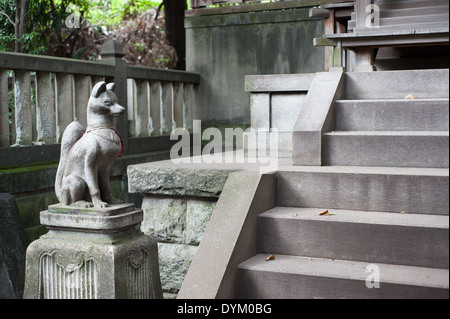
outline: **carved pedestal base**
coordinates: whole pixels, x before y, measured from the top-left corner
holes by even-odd
[[[40,213],[41,223],[49,229],[48,233],[32,243],[27,249],[25,289],[24,298],[31,299],[141,299],[162,298],[162,292],[159,272],[157,244],[154,239],[140,232],[139,226],[143,216],[142,210],[136,208],[130,204],[124,204],[102,209],[79,209],[57,205],[50,206],[48,210]]]

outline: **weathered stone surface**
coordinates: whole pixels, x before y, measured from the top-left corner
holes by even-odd
[[[59,204],[49,206],[49,210],[41,212],[40,217],[41,223],[51,229],[65,229],[87,231],[103,231],[107,232],[116,231],[121,229],[125,229],[138,224],[142,221],[143,215],[142,210],[134,208],[133,204],[122,204],[100,209],[76,208]]]
[[[129,193],[138,193],[162,195],[174,195],[204,197],[211,197],[218,198],[230,172],[230,170],[185,168],[179,167],[175,169],[171,166],[160,166],[144,164],[140,165],[135,165],[128,167]]]
[[[323,70],[324,60],[324,53],[323,48],[313,46],[313,38],[323,36],[324,24],[322,19],[311,20],[308,16],[309,8],[296,8],[296,9],[261,12],[235,13],[220,15],[189,17],[185,19],[187,45],[186,50],[186,61],[187,69],[201,73],[202,80],[194,96],[194,118],[204,121],[217,122],[250,123],[249,93],[243,90],[245,83],[245,75],[252,74],[293,74],[318,71]]]
[[[200,242],[206,229],[208,223],[211,217],[216,206],[216,201],[208,201],[191,199],[187,201],[187,209],[186,232],[186,236],[185,241],[189,244],[200,244]]]
[[[52,86],[51,73],[47,72],[37,72],[36,77],[36,84],[37,88],[36,93],[36,116],[37,142],[50,143],[54,142],[55,130],[55,120],[53,106],[53,99]]]
[[[183,198],[163,197],[146,195],[141,206],[144,211],[144,219],[141,225],[141,229],[144,233],[153,237],[159,242],[192,244],[197,245],[199,244],[216,204],[215,201],[196,199],[191,198],[187,199]]]
[[[142,207],[144,211],[144,219],[141,225],[141,230],[146,234],[152,236],[159,242],[171,242],[182,243],[185,241],[186,219],[186,200],[173,198],[163,197],[145,196],[143,200]]]
[[[159,273],[157,244],[155,240],[139,231],[137,227],[142,219],[142,211],[129,204],[124,204],[101,209],[72,209],[58,205],[51,206],[49,210],[41,213],[41,222],[51,230],[27,248],[26,274],[24,298],[31,299],[145,299],[162,298],[162,293]]]
[[[162,243],[158,243],[159,259],[162,289],[166,292],[177,293],[180,289],[183,281],[194,256],[198,246]]]
[[[26,247],[23,229],[18,210],[14,197],[9,194],[0,194],[0,299],[15,299],[22,298],[24,282],[25,256]]]
[[[269,93],[257,93],[255,94],[251,94],[250,98],[251,128],[254,129],[265,129],[270,130],[270,122],[271,112],[270,103],[271,97]]]
[[[271,129],[275,128],[280,132],[292,132],[293,129],[301,110],[303,104],[307,94],[286,94],[272,94],[271,99],[271,118],[270,116]]]

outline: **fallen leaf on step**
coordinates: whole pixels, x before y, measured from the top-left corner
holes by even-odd
[[[268,257],[264,260],[266,261],[270,261],[275,259],[275,257],[276,256],[272,255]]]
[[[321,216],[325,216],[336,215],[333,213],[329,213],[329,211],[327,210],[324,211],[317,214],[317,215]]]
[[[293,216],[293,217],[297,217],[298,215],[298,213],[294,213]]]
[[[400,214],[406,214],[406,212],[402,211],[401,210]]]
[[[407,95],[403,98],[406,99],[416,99],[416,97],[414,95],[410,94]]]

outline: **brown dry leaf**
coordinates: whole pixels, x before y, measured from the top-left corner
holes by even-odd
[[[416,99],[416,97],[414,95],[410,94],[407,95],[403,98],[406,99]]]
[[[317,215],[321,216],[325,216],[336,215],[333,213],[329,213],[329,211],[327,210],[324,211],[317,214]]]
[[[275,257],[276,256],[272,255],[268,257],[264,260],[266,261],[270,261],[275,259]]]

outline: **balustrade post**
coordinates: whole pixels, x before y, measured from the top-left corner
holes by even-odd
[[[7,147],[10,145],[9,126],[9,115],[8,92],[8,72],[4,69],[0,69],[0,147]]]
[[[149,136],[149,116],[150,118],[149,109],[149,86],[147,81],[143,80],[138,80],[140,81],[136,81],[136,98],[135,113],[134,115],[135,119],[135,133],[136,137],[142,137]]]
[[[172,82],[166,82],[161,84],[161,135],[170,135],[172,130],[173,122],[173,101],[174,103],[173,94],[173,87]]]
[[[161,81],[150,81],[150,112],[152,132],[152,135],[157,136],[161,135]]]
[[[187,130],[192,133],[193,125],[193,92],[194,94],[193,88],[193,84],[191,83],[185,83],[184,85],[184,89],[183,96],[184,94],[183,113],[183,127]]]
[[[55,142],[55,119],[53,107],[53,93],[52,86],[51,73],[47,72],[36,72],[36,100],[37,104],[36,109],[36,113],[37,141],[49,144]]]
[[[184,126],[183,116],[184,96],[183,94],[184,88],[183,82],[173,83],[174,99],[173,113],[174,123],[173,129],[178,128],[183,128]]]
[[[22,70],[15,70],[15,78],[14,82],[15,92],[15,113],[16,135],[16,146],[23,146],[32,145],[32,118],[31,95],[31,78],[30,71]]]
[[[127,112],[128,122],[128,136],[132,137],[136,137],[135,120],[135,110],[137,102],[136,101],[136,87],[135,80],[131,78],[127,79],[127,104],[128,108]]]
[[[56,130],[56,141],[59,143],[67,126],[74,120],[74,109],[72,75],[64,73],[58,73],[56,76],[56,113],[57,117]]]
[[[82,127],[87,127],[87,106],[91,91],[91,80],[89,76],[81,75],[74,75],[75,89],[75,116],[77,120],[84,126]]]
[[[125,153],[128,153],[128,120],[127,113],[128,115],[127,96],[127,63],[123,58],[125,54],[121,45],[117,41],[111,40],[102,45],[101,56],[101,61],[108,64],[115,66],[114,78],[107,78],[106,81],[115,83],[115,93],[118,98],[118,103],[125,108],[125,115],[118,117],[115,121],[115,125],[125,144]]]

